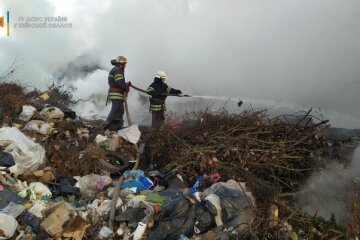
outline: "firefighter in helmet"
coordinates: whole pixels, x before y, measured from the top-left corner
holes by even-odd
[[[182,94],[181,90],[178,90],[173,88],[169,86],[164,82],[167,77],[167,76],[166,72],[162,71],[157,71],[156,75],[152,84],[148,87],[147,92],[151,96],[150,103],[150,110],[152,114],[152,128],[156,128],[160,127],[163,123],[165,119],[165,101],[168,95],[178,95]]]
[[[112,131],[118,130],[122,128],[124,123],[123,117],[124,113],[124,101],[129,91],[130,82],[126,83],[125,78],[124,72],[127,64],[127,60],[124,56],[120,56],[115,59],[111,60],[111,64],[114,66],[109,73],[108,78],[109,89],[108,98],[112,103],[111,110],[106,120],[105,124],[104,129],[108,129]]]

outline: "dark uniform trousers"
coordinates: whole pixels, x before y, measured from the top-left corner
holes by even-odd
[[[114,66],[109,73],[108,79],[109,87],[110,87],[109,92],[108,98],[112,101],[112,105],[111,110],[106,120],[106,124],[104,129],[108,129],[111,131],[116,131],[122,128],[124,122],[123,118],[124,112],[124,100],[126,96],[125,93],[128,92],[128,87],[125,81],[124,72],[124,68],[120,66]]]
[[[110,131],[114,131],[118,130],[122,128],[124,123],[123,117],[124,113],[124,101],[122,100],[114,99],[110,101],[112,101],[112,105],[111,110],[106,120],[107,125],[108,123],[108,128]]]
[[[152,126],[153,128],[157,128],[162,127],[160,126],[164,123],[165,119],[165,110],[163,109],[159,111],[152,111]]]

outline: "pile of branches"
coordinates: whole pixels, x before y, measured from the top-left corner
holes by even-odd
[[[0,119],[9,117],[16,114],[20,113],[22,109],[22,105],[26,102],[26,96],[24,87],[18,84],[14,83],[10,83],[4,82],[5,83],[0,83]]]
[[[309,217],[301,211],[290,208],[288,204],[283,204],[284,200],[302,191],[299,189],[310,175],[326,165],[330,146],[322,135],[323,131],[329,127],[326,120],[319,119],[311,115],[311,111],[299,113],[300,116],[281,116],[270,118],[265,110],[260,111],[247,111],[236,114],[224,111],[216,113],[204,112],[192,114],[189,120],[180,124],[166,125],[148,137],[143,160],[149,160],[159,170],[166,175],[176,171],[180,173],[191,186],[200,175],[218,172],[221,176],[221,181],[232,179],[245,182],[249,186],[257,201],[257,217],[254,223],[253,230],[258,228],[260,236],[272,236],[267,239],[274,239],[275,234],[284,230],[288,221],[295,226],[293,230],[300,229],[307,236],[313,236],[313,229],[321,229],[328,236],[344,236],[344,227],[333,225],[331,221],[320,220],[315,217]],[[279,224],[275,227],[269,227],[269,207],[275,204],[279,207]],[[319,220],[322,224],[322,228],[317,227]],[[285,121],[291,117],[292,121]],[[204,189],[209,186],[200,186]]]
[[[181,124],[166,126],[161,130],[154,134],[148,143],[146,158],[157,165],[159,169],[165,172],[180,168],[188,177],[188,181],[192,182],[201,174],[215,172],[220,172],[222,180],[233,179],[240,181],[246,181],[260,200],[269,199],[269,193],[273,195],[277,193],[296,191],[303,180],[315,169],[319,168],[323,163],[323,148],[327,145],[320,133],[328,127],[326,120],[300,127],[300,124],[289,124],[283,121],[280,117],[268,118],[265,110],[261,111],[249,111],[238,114],[231,114],[227,112],[214,113],[204,112],[197,114],[195,120],[188,121]],[[310,110],[304,117],[310,117]]]
[[[72,93],[74,89],[72,88],[66,88],[65,85],[57,84],[54,80],[50,86],[49,86],[47,91],[49,95],[50,98],[44,102],[46,103],[55,106],[68,106],[74,102]]]
[[[360,235],[360,210],[356,203],[357,202],[355,198],[352,201],[352,207],[351,211],[349,215],[349,222],[347,228],[347,239],[355,239],[359,237]]]

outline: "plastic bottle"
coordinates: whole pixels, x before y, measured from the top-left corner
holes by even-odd
[[[146,230],[147,226],[147,224],[142,222],[139,222],[137,227],[133,234],[133,240],[140,240],[144,234]]]

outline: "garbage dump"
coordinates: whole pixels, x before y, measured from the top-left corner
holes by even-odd
[[[71,99],[68,93],[53,86],[48,91],[25,93],[21,86],[14,84],[0,84],[0,96],[5,100],[0,103],[1,116],[0,141],[0,239],[150,239],[154,240],[171,239],[354,239],[360,235],[359,226],[360,222],[358,200],[354,194],[348,225],[342,225],[336,222],[336,218],[326,219],[316,215],[312,216],[294,207],[291,196],[298,193],[300,185],[310,174],[326,166],[329,153],[340,156],[335,144],[330,144],[323,134],[329,126],[327,121],[319,120],[312,124],[290,124],[284,121],[283,116],[268,118],[265,111],[244,111],[238,114],[198,112],[185,121],[176,123],[168,123],[158,130],[132,125],[116,132],[104,131],[98,123],[80,119],[67,105]]]

